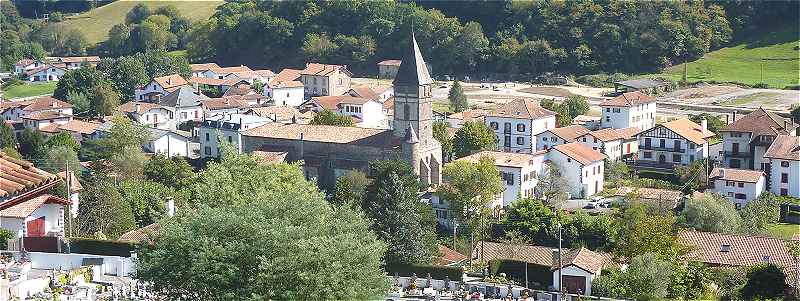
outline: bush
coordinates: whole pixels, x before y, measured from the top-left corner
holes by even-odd
[[[14,238],[14,233],[6,229],[2,228],[0,228],[0,250],[6,250],[8,246],[8,240]]]
[[[709,269],[709,276],[719,289],[718,296],[721,300],[736,300],[741,299],[739,292],[746,282],[746,272],[745,268],[735,267],[715,267]]]
[[[761,89],[768,89],[769,87],[769,85],[765,83],[757,83],[751,86],[754,88]]]
[[[130,257],[132,251],[136,249],[136,243],[111,240],[107,240],[87,238],[69,238],[71,253],[87,254],[98,255],[115,256]]]
[[[387,266],[386,269],[388,275],[392,276],[396,273],[400,276],[410,277],[415,273],[417,277],[424,278],[429,272],[433,279],[445,279],[445,276],[454,281],[458,281],[462,279],[463,269],[459,267],[451,267],[428,265],[418,265],[414,264],[410,265],[399,265]]]
[[[751,300],[756,299],[775,299],[782,296],[785,284],[786,275],[784,273],[781,268],[773,264],[768,264],[764,263],[753,266],[747,271],[747,281],[741,291],[741,295],[743,299]]]

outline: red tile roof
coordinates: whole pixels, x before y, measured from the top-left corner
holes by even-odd
[[[385,130],[353,127],[324,125],[296,124],[290,124],[270,123],[244,131],[243,136],[293,140],[299,140],[301,132],[305,141],[326,143],[347,144],[354,144],[384,148],[393,148],[399,145],[400,139],[393,136],[393,132]]]
[[[556,113],[548,110],[541,107],[538,102],[530,99],[516,99],[488,113],[486,116],[524,119],[536,119],[544,117],[557,115]]]
[[[570,126],[555,128],[548,130],[553,134],[558,137],[564,139],[565,141],[572,142],[577,138],[581,136],[590,132],[588,129],[583,126],[577,125],[570,125]]]
[[[656,99],[650,96],[639,91],[632,92],[628,92],[606,101],[602,102],[599,106],[608,106],[627,107],[631,107],[637,105],[651,103],[656,101]]]
[[[223,79],[214,78],[200,77],[191,77],[189,80],[190,83],[196,84],[200,84],[212,86],[218,86],[223,84],[227,80]]]
[[[56,99],[50,96],[43,96],[35,99],[28,105],[23,108],[24,111],[31,112],[37,111],[58,109],[69,108],[73,108],[72,104]]]
[[[285,162],[288,152],[274,151],[254,151],[250,154],[257,159],[257,161],[262,164],[269,164],[280,163]]]
[[[493,159],[495,165],[499,166],[521,168],[531,165],[535,157],[543,155],[547,152],[545,151],[539,151],[532,154],[522,153],[517,153],[494,151],[485,150],[468,156],[457,159],[456,161],[463,161],[475,163],[479,162],[481,158],[488,157]]]
[[[63,63],[79,63],[85,61],[86,61],[90,63],[97,63],[101,60],[99,56],[76,56],[72,57],[58,57],[55,59]]]
[[[152,109],[163,108],[162,106],[154,103],[140,102],[127,102],[117,107],[116,110],[120,112],[127,113],[133,113],[140,114],[148,111]],[[139,105],[137,110],[137,104]]]
[[[31,215],[36,210],[45,204],[60,204],[65,206],[70,205],[70,202],[62,198],[48,194],[44,194],[39,196],[21,201],[10,201],[0,204],[0,217],[11,218],[19,218],[23,219]]]
[[[642,131],[636,127],[630,127],[628,128],[620,129],[608,128],[590,132],[587,134],[596,138],[601,141],[605,142],[610,141],[624,139],[628,139]]]
[[[207,70],[220,68],[220,66],[215,63],[200,63],[198,64],[190,64],[190,66],[191,70],[195,72],[198,71],[205,71]]]
[[[337,96],[324,96],[312,97],[312,101],[316,103],[324,109],[331,110],[336,110],[341,103],[354,104],[361,104],[366,103],[370,99],[355,97],[348,95],[339,95]]]
[[[479,258],[483,255],[483,260],[509,260],[525,262],[532,264],[549,267],[553,270],[558,270],[557,254],[554,249],[548,247],[531,245],[515,245],[502,243],[488,242],[478,242],[472,252],[472,258]],[[614,260],[612,254],[595,252],[582,247],[575,249],[562,249],[565,255],[562,258],[562,266],[575,266],[588,271],[592,273],[596,273],[603,268],[619,265]]]
[[[229,109],[238,108],[240,109],[249,107],[249,104],[243,99],[239,97],[233,96],[217,98],[211,98],[206,100],[202,102],[204,107],[207,109],[212,110]]]
[[[744,132],[753,134],[752,140],[761,135],[765,135],[776,136],[781,134],[783,135],[787,135],[795,130],[799,126],[793,122],[791,118],[785,118],[775,113],[766,111],[762,108],[760,108],[729,124],[724,128],[719,131],[726,132]]]
[[[66,123],[59,126],[60,129],[71,132],[89,135],[94,133],[101,123],[92,121],[86,121],[74,119]]]
[[[471,109],[460,112],[451,114],[446,117],[449,119],[463,120],[464,122],[473,121],[477,119],[481,120],[487,115],[488,111],[480,109]]]
[[[32,163],[11,157],[0,151],[0,197],[8,197],[16,195],[42,187],[47,184],[59,181],[57,176],[34,167]]]
[[[789,160],[800,161],[800,136],[779,135],[775,139],[764,155],[765,158],[782,159]]]
[[[742,169],[724,168],[718,167],[713,169],[709,176],[713,180],[725,180],[742,182],[755,183],[764,176],[764,172],[759,170],[748,170]]]
[[[66,118],[72,118],[72,115],[67,115],[60,113],[56,111],[37,111],[39,112],[34,112],[23,116],[22,119],[37,120],[46,120]]]
[[[799,277],[794,267],[796,262],[789,252],[786,240],[763,236],[740,234],[726,234],[688,230],[678,234],[679,241],[693,249],[688,255],[688,259],[716,266],[751,266],[761,263],[769,262],[783,268],[783,272],[787,274],[786,284],[793,285],[795,277]]]
[[[616,265],[611,254],[605,253],[597,253],[583,247],[577,248],[579,249],[568,250],[562,258],[563,267],[571,266],[575,266],[594,274],[598,273],[603,268]],[[557,271],[558,263],[554,262],[552,269]]]
[[[151,237],[152,235],[157,233],[161,228],[158,223],[154,223],[147,226],[127,232],[121,235],[118,240],[120,241],[135,242],[152,242]]]
[[[692,142],[696,144],[701,145],[706,143],[706,139],[715,135],[714,133],[708,130],[703,131],[701,126],[693,122],[687,118],[682,118],[664,123],[660,125],[670,130]]]
[[[24,67],[32,64],[36,61],[32,59],[22,59],[15,63],[16,68],[17,67]]]
[[[581,143],[577,142],[570,143],[554,146],[551,150],[555,150],[560,152],[572,159],[577,161],[583,165],[586,165],[594,162],[601,161],[605,159],[605,155]]]
[[[303,70],[285,68],[277,74],[273,80],[282,81],[294,81],[300,78],[301,77],[301,73]]]
[[[437,258],[435,262],[436,265],[444,266],[458,264],[464,262],[468,257],[455,251],[443,245],[439,244],[437,246],[439,251],[442,255]]]
[[[329,76],[333,74],[337,71],[340,71],[346,74],[353,75],[347,70],[346,66],[342,65],[323,64],[317,63],[308,63],[305,69],[300,72],[301,75],[325,76]]]
[[[178,74],[172,74],[164,76],[153,78],[153,81],[157,82],[163,89],[167,90],[180,87],[181,86],[190,84]]]

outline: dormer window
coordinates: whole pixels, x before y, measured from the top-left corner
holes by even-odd
[[[763,256],[763,262],[766,263],[770,263],[771,261],[771,257],[770,255],[767,255]]]
[[[720,248],[720,252],[724,252],[725,253],[730,252],[730,246],[731,248],[730,244],[722,244]]]

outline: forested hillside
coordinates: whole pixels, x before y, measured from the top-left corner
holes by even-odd
[[[110,31],[109,40],[94,47],[85,45],[86,39],[71,30],[63,32],[73,43],[54,44],[39,35],[53,25],[26,25],[33,30],[3,33],[3,40],[13,40],[13,34],[21,43],[32,42],[41,44],[48,53],[59,55],[86,52],[110,56],[126,55],[149,50],[186,50],[191,61],[215,61],[221,64],[276,68],[300,66],[309,61],[344,64],[359,74],[374,74],[374,64],[381,60],[399,58],[400,46],[407,44],[412,27],[436,74],[485,74],[534,75],[552,71],[574,74],[615,73],[644,73],[657,72],[684,62],[696,60],[710,51],[732,45],[739,37],[750,36],[757,31],[798,25],[799,2],[707,1],[680,2],[676,1],[534,1],[427,1],[426,2],[362,1],[244,1],[228,2],[218,7],[213,17],[189,23],[180,10],[147,11],[144,15],[137,5],[127,13],[125,24],[103,29]],[[18,48],[13,56],[6,49],[0,54],[12,58],[31,52],[37,45]],[[69,46],[81,42],[85,43],[80,47]]]

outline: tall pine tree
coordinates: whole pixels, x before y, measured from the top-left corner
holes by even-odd
[[[461,85],[459,81],[455,80],[452,87],[449,91],[448,97],[450,104],[451,108],[456,112],[460,112],[464,111],[468,109],[468,102]]]

